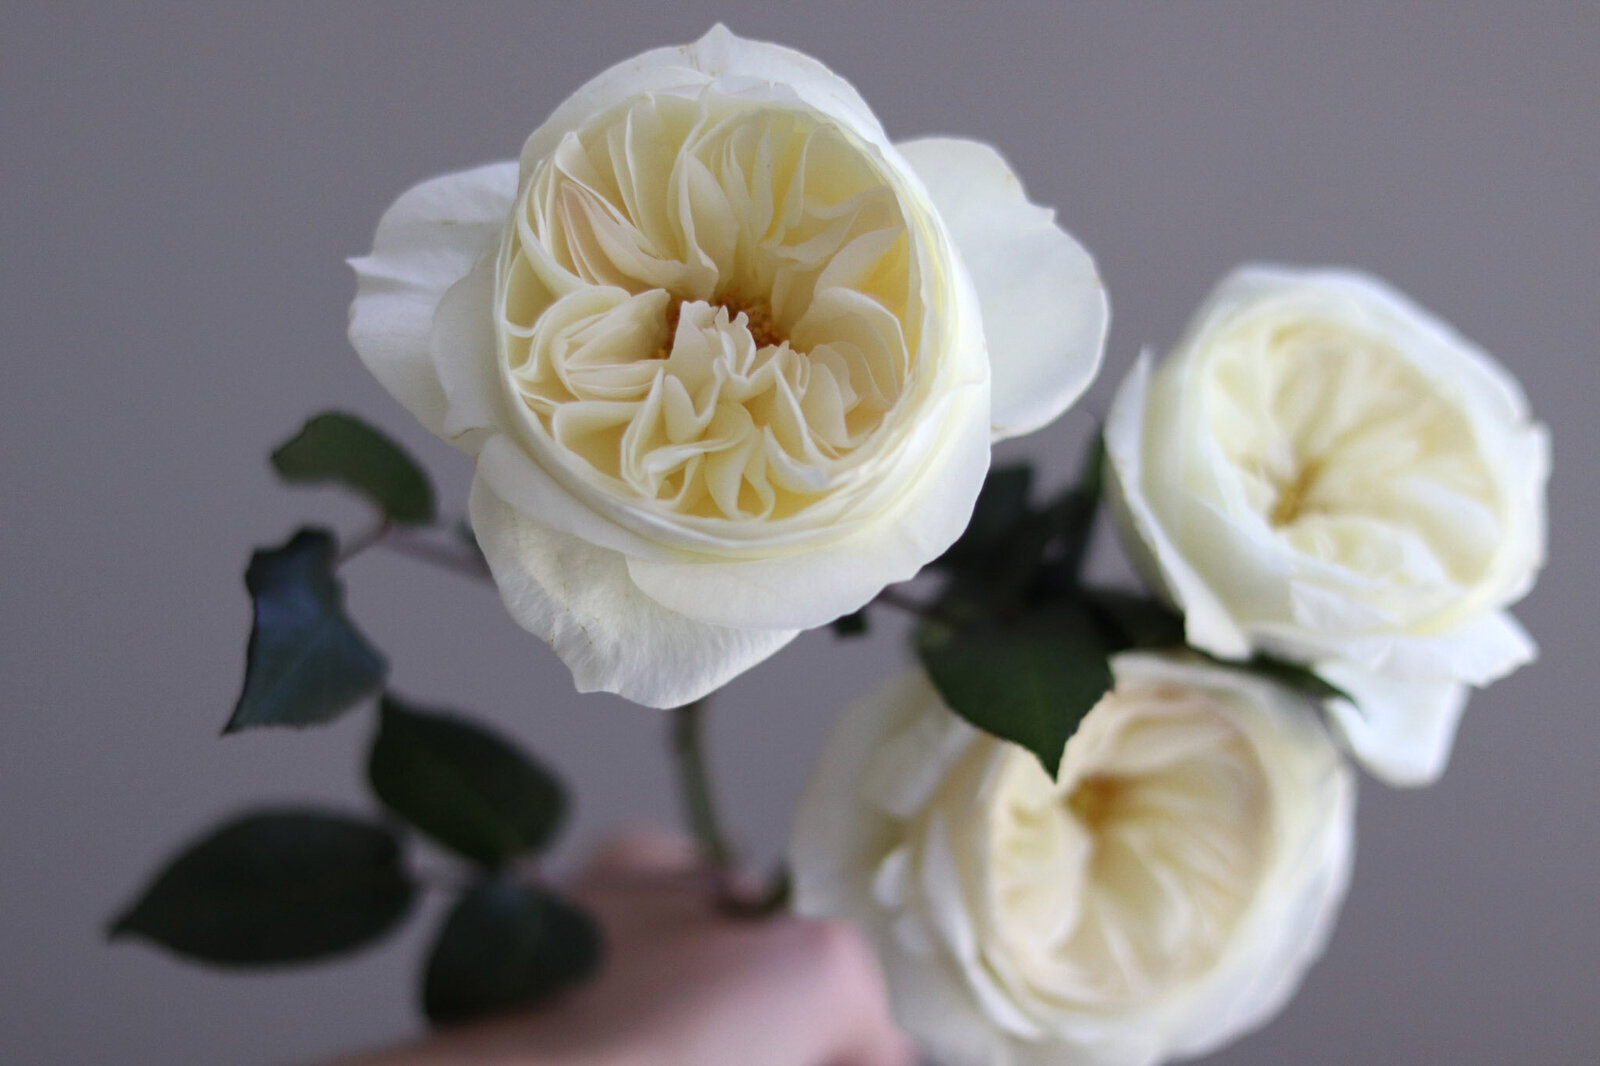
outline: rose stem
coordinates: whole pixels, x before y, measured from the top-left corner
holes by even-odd
[[[703,714],[710,701],[707,697],[673,709],[671,724],[671,744],[677,771],[681,799],[686,817],[701,849],[703,859],[714,872],[720,873],[732,866],[733,856],[720,828],[702,738]]]

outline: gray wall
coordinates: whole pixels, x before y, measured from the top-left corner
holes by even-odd
[[[1098,258],[1115,304],[1107,373],[1077,412],[1016,449],[1064,477],[1078,443],[1141,344],[1167,345],[1214,278],[1241,258],[1361,265],[1389,278],[1505,360],[1555,432],[1551,565],[1518,613],[1542,643],[1543,660],[1473,701],[1445,782],[1421,794],[1363,788],[1356,881],[1332,948],[1283,1017],[1218,1058],[1231,1063],[1589,1063],[1600,1043],[1600,922],[1595,921],[1600,740],[1594,713],[1600,267],[1600,8],[1592,5],[1027,4],[882,8],[641,4],[87,6],[7,1],[0,10],[0,328],[5,347],[0,477],[0,1062],[276,1064],[408,1032],[420,930],[348,963],[266,977],[208,973],[138,945],[105,946],[99,927],[174,844],[226,812],[259,801],[310,798],[358,808],[357,768],[372,722],[362,714],[323,732],[215,737],[235,694],[249,615],[239,576],[248,551],[317,516],[350,531],[361,511],[334,495],[285,491],[268,476],[264,451],[314,409],[335,405],[362,413],[414,446],[437,470],[448,505],[463,507],[469,462],[426,436],[368,377],[342,339],[352,280],[341,259],[365,251],[380,210],[416,179],[515,153],[524,135],[581,79],[648,46],[695,38],[714,20],[815,53],[855,82],[895,136],[953,132],[992,140]],[[488,589],[393,558],[365,558],[348,571],[354,609],[391,656],[403,691],[476,710],[550,754],[581,792],[574,850],[614,823],[671,812],[657,716],[607,697],[577,697],[555,657],[508,622]],[[739,836],[770,854],[834,709],[896,667],[902,648],[892,627],[848,647],[814,634],[732,686],[717,713],[715,745]]]

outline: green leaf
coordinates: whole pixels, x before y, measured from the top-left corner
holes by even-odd
[[[1102,634],[1113,650],[1175,648],[1185,645],[1184,618],[1161,602],[1142,595],[1115,590],[1094,589],[1083,592],[1085,600],[1101,625]]]
[[[1001,624],[983,616],[958,624],[932,619],[917,632],[917,651],[933,682],[948,706],[972,725],[1031,750],[1051,776],[1055,778],[1066,743],[1088,713],[1113,685],[1107,648],[1095,622],[1080,602],[1057,600]]]
[[[224,733],[265,725],[303,726],[332,720],[381,688],[388,664],[354,626],[344,611],[342,588],[334,575],[335,541],[325,530],[301,529],[282,547],[254,552],[244,580],[252,598],[254,621],[248,644],[244,685]]]
[[[142,936],[190,958],[221,965],[243,967],[307,961],[346,952],[379,938],[402,920],[413,900],[414,888],[402,868],[399,842],[383,827],[335,815],[302,810],[272,810],[249,814],[227,824],[188,847],[160,873],[138,901],[110,925],[109,936]]]
[[[299,483],[338,483],[370,499],[392,521],[403,524],[424,524],[434,521],[436,514],[434,491],[425,472],[403,449],[379,431],[351,415],[332,411],[313,416],[297,435],[273,451],[270,458],[275,471],[287,481]]]
[[[1056,539],[1050,562],[1052,572],[1050,580],[1057,586],[1076,586],[1079,581],[1093,531],[1103,489],[1103,471],[1105,452],[1103,435],[1097,431],[1088,443],[1076,483],[1062,494],[1049,508],[1052,521],[1051,535]]]
[[[496,878],[476,884],[463,895],[446,920],[431,952],[424,978],[423,1005],[428,1018],[436,1024],[452,1023],[535,1004],[594,975],[604,953],[601,929],[587,913],[545,889]]]
[[[455,716],[412,709],[388,693],[381,702],[380,728],[368,761],[368,779],[384,805],[443,846],[491,868],[547,847],[566,814],[562,784],[547,770],[497,735]]]

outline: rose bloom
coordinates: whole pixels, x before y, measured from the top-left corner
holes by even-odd
[[[1353,834],[1354,779],[1307,700],[1244,672],[1184,658],[1129,653],[1114,660],[1116,687],[1092,710],[1067,745],[1054,782],[1032,753],[975,729],[946,709],[923,674],[902,676],[843,714],[798,810],[790,852],[799,911],[858,921],[875,940],[898,1019],[944,1066],[1131,1066],[1204,1053],[1263,1023],[1285,1003],[1326,941],[1348,882]]]
[[[715,28],[696,44],[648,52],[604,72],[572,95],[527,140],[520,159],[434,179],[405,192],[380,221],[371,256],[352,261],[359,279],[349,336],[367,366],[431,431],[477,457],[469,508],[474,529],[511,615],[557,650],[582,690],[610,690],[642,704],[665,707],[698,698],[777,650],[799,632],[853,611],[942,552],[964,528],[988,465],[990,441],[1043,426],[1081,394],[1098,367],[1108,312],[1089,256],[1036,205],[992,148],[949,138],[893,145],[852,87],[812,58]]]
[[[1128,548],[1185,614],[1188,643],[1226,659],[1262,651],[1310,665],[1356,700],[1332,702],[1331,710],[1355,753],[1379,776],[1396,785],[1428,784],[1443,771],[1469,684],[1482,686],[1534,658],[1534,644],[1504,608],[1527,592],[1544,557],[1548,438],[1531,420],[1519,385],[1498,363],[1386,284],[1358,273],[1245,267],[1226,278],[1197,313],[1183,342],[1153,373],[1142,360],[1122,383],[1105,428],[1113,494]]]

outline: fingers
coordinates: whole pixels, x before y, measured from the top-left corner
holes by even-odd
[[[807,922],[813,931],[822,983],[831,1001],[823,1008],[838,1021],[836,1046],[819,1066],[914,1066],[917,1048],[894,1023],[890,1015],[885,984],[878,962],[866,937],[854,926],[840,922]]]
[[[693,839],[654,828],[634,828],[611,836],[596,850],[576,890],[601,919],[613,949],[609,1010],[630,1012],[641,1047],[693,1049],[693,1053],[669,1060],[716,1066],[740,1066],[757,1061],[788,1066],[913,1066],[916,1049],[891,1021],[882,974],[868,940],[852,925],[779,916],[758,920],[731,918],[714,902],[718,893],[729,893],[735,884],[712,880]],[[754,895],[759,880],[745,887]]]
[[[864,1035],[857,1047],[847,1051],[826,1066],[913,1066],[917,1061],[917,1049],[908,1037],[890,1025],[887,1029]]]

